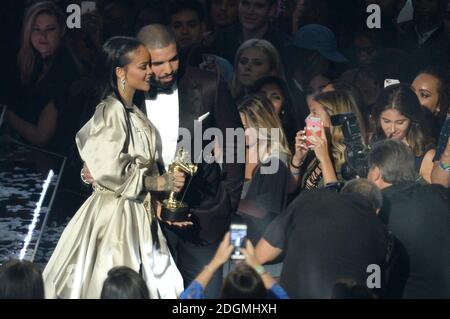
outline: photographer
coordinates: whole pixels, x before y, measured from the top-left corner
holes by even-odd
[[[256,257],[253,245],[247,239],[245,248],[240,249],[245,257],[245,262],[240,263],[234,270],[227,275],[222,286],[221,299],[287,299],[289,298],[285,291],[278,285],[259,262]],[[217,250],[215,255],[210,262],[181,295],[179,299],[205,299],[204,291],[214,274],[224,263],[228,261],[235,247],[230,242],[230,234],[228,231],[224,237]]]

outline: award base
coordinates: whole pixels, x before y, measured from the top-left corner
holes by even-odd
[[[172,222],[184,222],[189,220],[189,206],[184,203],[178,201],[174,202],[169,202],[169,200],[164,200],[163,203],[161,212],[161,216],[162,220]]]

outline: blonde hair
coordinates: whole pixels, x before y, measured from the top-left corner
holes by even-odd
[[[316,96],[315,100],[323,106],[330,117],[342,113],[354,113],[357,120],[357,123],[361,133],[361,140],[364,146],[367,146],[368,140],[366,126],[362,115],[355,102],[354,98],[346,92],[340,91],[332,91],[330,92],[322,93]],[[345,162],[345,149],[343,132],[341,126],[332,126],[330,131],[331,133],[331,151],[337,171],[339,171],[341,167]]]
[[[238,104],[238,111],[244,114],[247,120],[249,128],[256,129],[258,132],[257,137],[264,140],[268,143],[268,154],[259,153],[260,159],[265,157],[263,155],[270,155],[276,151],[284,153],[290,156],[291,154],[286,137],[281,122],[276,114],[270,101],[262,94],[252,94],[244,97]],[[279,135],[277,140],[272,134],[272,129],[278,129]]]
[[[251,48],[255,48],[262,52],[268,59],[270,66],[271,70],[275,72],[274,76],[275,75],[281,78],[286,81],[285,75],[283,67],[280,56],[276,48],[269,42],[265,40],[259,39],[251,39],[244,42],[239,48],[237,52],[235,57],[233,75],[231,83],[231,93],[234,98],[238,98],[240,96],[244,93],[244,88],[238,79],[237,70],[238,64],[241,57],[245,50]]]
[[[54,16],[62,32],[65,28],[65,16],[57,6],[57,5],[50,1],[45,1],[41,2],[38,2],[31,6],[26,10],[22,26],[21,35],[21,44],[17,59],[18,66],[19,66],[21,80],[24,84],[29,82],[35,66],[36,62],[37,53],[31,42],[31,34],[33,26],[38,15],[47,14]]]

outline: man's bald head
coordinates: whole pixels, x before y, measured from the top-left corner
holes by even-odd
[[[158,24],[152,24],[142,28],[137,35],[138,40],[145,45],[149,51],[151,58],[151,66],[154,73],[154,78],[161,87],[169,88],[173,86],[176,81],[179,68],[179,60],[175,38],[171,31],[166,26]]]
[[[152,24],[141,28],[137,35],[137,39],[145,45],[149,50],[156,49],[160,49],[165,48],[174,43],[175,43],[175,38],[173,34],[170,29],[163,25],[159,24]]]

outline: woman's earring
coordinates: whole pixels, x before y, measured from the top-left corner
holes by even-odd
[[[121,78],[121,84],[123,92],[125,92],[125,86],[126,82],[125,78]]]

